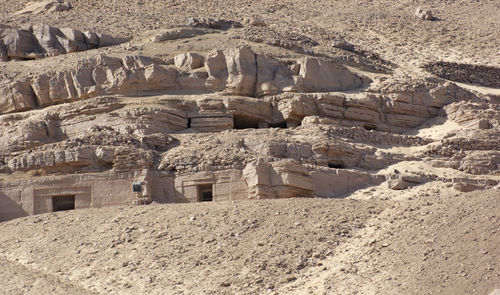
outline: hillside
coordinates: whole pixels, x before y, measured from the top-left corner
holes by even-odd
[[[496,191],[455,195],[428,188],[413,192],[416,196],[412,201],[313,199],[263,200],[167,205],[156,204],[145,207],[127,207],[81,210],[35,216],[0,224],[2,236],[0,289],[3,294],[40,294],[49,290],[51,294],[278,294],[412,294],[487,294],[500,283],[498,237],[500,200]]]
[[[471,294],[487,294],[500,287],[499,269],[500,125],[500,3],[496,1],[407,1],[294,1],[72,0],[0,1],[0,294]]]

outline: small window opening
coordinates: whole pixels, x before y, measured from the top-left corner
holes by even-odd
[[[363,126],[365,130],[375,130],[377,129],[376,125],[370,124],[366,124]]]
[[[137,182],[136,182],[132,184],[132,191],[135,192],[141,192],[142,190],[142,188],[141,183]]]
[[[269,127],[272,128],[287,128],[287,124],[286,121],[282,121],[282,122],[271,124],[269,124]]]
[[[72,210],[76,209],[75,208],[75,195],[69,195],[65,196],[56,196],[52,197],[52,202],[53,212]]]
[[[200,186],[199,189],[199,201],[202,202],[208,202],[213,201],[213,198],[212,185],[207,185],[205,186]]]
[[[331,161],[327,163],[329,168],[342,169],[345,167],[343,163],[341,162],[335,161]]]
[[[233,128],[236,129],[257,129],[259,126],[259,121],[256,119],[250,117],[238,115],[234,115],[233,118]]]
[[[191,128],[191,118],[188,118],[187,124],[187,128]]]

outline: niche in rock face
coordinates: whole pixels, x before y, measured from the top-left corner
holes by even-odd
[[[376,125],[372,124],[365,124],[364,126],[363,124],[363,128],[366,130],[370,130],[368,131],[373,130],[377,130],[377,129]]]
[[[328,167],[331,168],[337,169],[341,169],[345,168],[345,166],[343,162],[341,161],[329,161],[328,163]]]
[[[259,120],[257,119],[242,115],[236,115],[236,113],[233,117],[233,128],[236,129],[255,129],[259,128]]]

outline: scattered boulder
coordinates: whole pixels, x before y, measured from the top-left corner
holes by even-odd
[[[429,9],[424,9],[420,7],[418,7],[415,12],[415,16],[423,20],[435,20],[434,16],[433,15],[431,10]]]
[[[393,190],[401,190],[405,189],[410,186],[409,183],[401,178],[396,178],[398,179],[392,179],[387,182],[389,188]]]
[[[6,25],[0,25],[0,41],[5,45],[2,45],[6,48],[7,56],[10,58],[33,59],[38,57],[43,54],[43,49],[39,46],[33,42],[34,36],[30,31],[24,30],[19,30]]]

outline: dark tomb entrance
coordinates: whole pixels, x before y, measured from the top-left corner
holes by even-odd
[[[52,199],[52,206],[53,212],[61,211],[74,210],[75,208],[75,195],[67,195],[65,196],[53,196]]]
[[[202,202],[206,202],[213,201],[213,198],[212,185],[202,185],[204,186],[199,186],[199,201]]]

